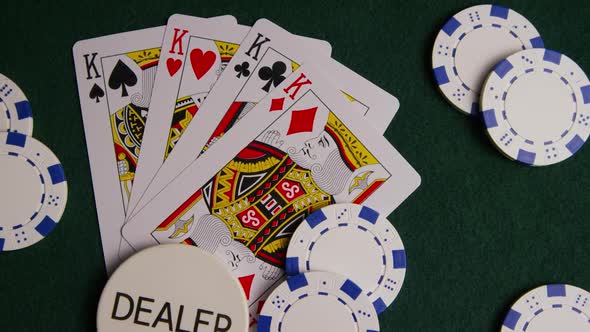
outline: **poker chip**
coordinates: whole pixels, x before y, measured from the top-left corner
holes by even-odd
[[[107,283],[100,297],[97,313],[97,332],[125,331],[127,332],[142,331],[166,332],[171,331],[235,331],[246,332],[248,328],[248,311],[246,298],[238,280],[232,276],[231,271],[227,268],[212,255],[197,247],[181,244],[168,244],[148,248],[130,257],[116,270]]]
[[[522,49],[540,48],[544,46],[543,41],[536,29],[526,18],[511,9],[501,6],[488,4],[474,6],[463,10],[455,15],[446,22],[437,36],[433,49],[432,62],[435,79],[439,88],[447,99],[462,112],[468,114],[476,114],[479,110],[479,100],[480,90],[486,76],[497,62]]]
[[[501,61],[490,74],[485,84],[481,99],[483,116],[489,137],[500,151],[509,158],[529,165],[540,166],[554,164],[572,156],[582,147],[590,133],[590,83],[585,73],[576,63],[566,56],[555,51],[544,49],[531,49],[516,53]]]
[[[347,277],[356,282],[365,292],[377,313],[381,313],[392,303],[399,293],[404,280],[406,269],[406,254],[401,238],[395,229],[388,220],[377,212],[368,207],[350,203],[327,206],[308,216],[295,231],[289,244],[286,261],[286,270],[289,275],[294,275],[308,271],[325,271],[339,274]]]
[[[22,91],[15,83],[5,76],[0,73],[0,132],[15,132],[31,136],[33,129],[33,119],[30,104],[24,93]]]
[[[0,133],[0,185],[0,251],[18,250],[34,244],[46,237],[55,227],[62,216],[67,202],[68,188],[63,168],[58,159],[50,149],[40,142],[31,137],[18,133],[11,132],[9,133]]]
[[[590,331],[590,295],[587,291],[577,287],[565,284],[550,284],[533,289],[520,298],[511,308],[506,316],[502,325],[501,332],[518,331],[536,332],[555,331]]]
[[[337,274],[326,272],[308,272],[291,277],[281,284],[270,294],[263,307],[258,320],[258,332],[280,332],[323,331],[379,331],[379,322],[377,314],[360,287],[351,280]]]

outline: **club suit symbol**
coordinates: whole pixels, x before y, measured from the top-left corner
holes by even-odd
[[[245,61],[240,64],[239,64],[234,67],[234,70],[238,73],[236,77],[239,78],[242,76],[247,77],[250,75],[249,64],[249,63]]]
[[[279,85],[285,78],[284,74],[287,68],[286,64],[283,62],[277,61],[270,67],[266,66],[261,68],[258,73],[260,79],[268,82],[261,89],[269,93],[271,85],[275,87]]]

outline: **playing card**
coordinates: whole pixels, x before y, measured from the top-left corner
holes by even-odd
[[[141,207],[167,184],[197,157],[202,147],[209,146],[220,137],[242,118],[265,96],[294,71],[305,57],[322,58],[329,59],[330,49],[329,44],[312,39],[304,39],[293,35],[266,19],[261,19],[255,23],[232,60],[229,70],[222,75],[200,109],[197,120],[188,127],[175,148],[143,194],[136,207]]]
[[[73,50],[82,112],[92,176],[99,223],[106,266],[109,275],[121,260],[118,254],[121,243],[121,227],[124,221],[141,145],[142,137],[159,56],[164,27],[158,27],[149,29],[129,32],[77,42]]]
[[[237,50],[240,42],[249,31],[249,27],[223,22],[213,22],[206,19],[176,14],[170,17],[162,43],[163,52],[161,58],[162,65],[158,69],[154,86],[156,92],[150,104],[150,117],[146,124],[141,156],[138,163],[136,179],[130,200],[130,207],[147,185],[199,109],[204,99]]]
[[[419,185],[420,177],[384,137],[378,133],[358,115],[347,110],[349,101],[323,77],[315,67],[305,65],[288,77],[231,130],[142,209],[123,228],[123,235],[136,250],[163,243],[182,243],[196,245],[213,253],[226,263],[243,285],[251,305],[255,305],[265,291],[284,274],[283,267],[288,242],[293,231],[304,218],[319,208],[333,203],[350,202],[366,204],[387,215],[405,200]]]
[[[106,267],[109,275],[120,262],[119,252],[120,246],[127,243],[121,241],[121,227],[125,219],[125,214],[135,176],[135,172],[139,155],[160,53],[160,47],[164,33],[165,26],[116,34],[77,42],[74,46],[73,50],[81,107],[85,130]],[[208,19],[229,24],[237,22],[234,17],[227,15]]]

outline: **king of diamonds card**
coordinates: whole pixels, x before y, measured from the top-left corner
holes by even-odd
[[[304,65],[278,87],[205,154],[189,167],[147,205],[134,216],[123,229],[123,234],[136,249],[163,243],[182,243],[198,246],[214,254],[224,261],[242,284],[250,303],[253,317],[267,290],[283,276],[284,260],[288,243],[295,228],[310,213],[328,204],[346,202],[366,204],[386,213],[390,212],[414,191],[420,183],[419,176],[391,145],[356,114],[346,112],[347,102],[339,90],[330,85],[315,68]]]

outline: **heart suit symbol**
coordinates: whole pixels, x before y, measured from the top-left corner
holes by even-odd
[[[175,59],[169,58],[166,63],[168,71],[170,75],[170,76],[174,76],[178,71],[182,65],[182,61],[179,59]]]
[[[190,55],[190,59],[193,71],[197,79],[201,79],[211,68],[215,62],[216,58],[216,54],[212,51],[208,51],[204,52],[201,49],[197,48],[191,51]]]

